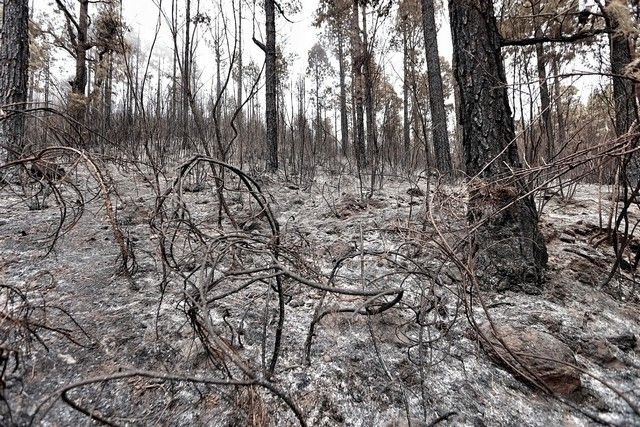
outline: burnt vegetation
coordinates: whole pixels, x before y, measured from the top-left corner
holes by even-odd
[[[28,0],[4,0],[0,56],[0,425],[375,425],[398,426],[469,425],[640,425],[639,384],[640,268],[637,74],[638,3],[633,1],[431,1],[321,0],[313,3],[313,26],[320,37],[299,69],[286,28],[300,29],[297,18],[311,9],[302,2],[202,2],[195,0],[148,1],[154,16],[147,41],[134,37],[126,5],[118,1],[58,0],[30,11]],[[439,46],[441,27],[451,28],[451,48]]]

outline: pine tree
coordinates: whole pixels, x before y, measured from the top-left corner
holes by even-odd
[[[507,185],[496,182],[494,178],[511,176],[511,169],[521,167],[515,140],[515,131],[508,100],[505,74],[500,47],[500,40],[492,3],[484,0],[450,0],[449,5],[454,50],[455,76],[460,88],[461,103],[459,112],[463,126],[463,144],[467,175],[471,177],[468,218],[475,231],[473,235],[473,250],[476,273],[483,285],[493,289],[534,290],[541,284],[543,272],[547,259],[545,242],[538,228],[538,217],[532,197],[523,195],[527,188],[519,181]]]
[[[29,39],[28,26],[29,11],[28,6],[28,0],[4,0],[4,18],[0,38],[0,107],[7,111],[0,110],[0,149],[6,150],[6,161],[14,160],[20,156],[24,147],[24,132],[25,126],[24,115],[18,112],[24,109],[28,94]],[[12,116],[4,119],[4,114]],[[14,115],[10,112],[19,111]]]

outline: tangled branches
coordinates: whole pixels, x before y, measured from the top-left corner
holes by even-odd
[[[340,275],[341,269],[351,257],[371,256],[394,258],[389,254],[355,254],[338,261],[326,277],[314,270],[301,255],[289,249],[281,242],[280,227],[271,209],[269,201],[257,182],[235,167],[208,157],[199,156],[182,165],[173,186],[159,198],[151,225],[160,242],[160,250],[166,273],[164,282],[179,280],[183,286],[184,309],[198,338],[214,364],[231,378],[239,374],[254,380],[259,377],[266,382],[276,374],[278,360],[282,352],[286,305],[303,289],[319,292],[323,300],[329,295],[346,295],[363,298],[359,305],[349,308],[324,310],[318,305],[307,341],[306,360],[310,358],[311,339],[318,322],[328,314],[347,311],[368,316],[381,313],[399,304],[403,295],[403,289],[386,286],[381,278],[370,281],[353,281]],[[184,191],[183,183],[201,167],[208,167],[214,175],[215,184],[205,209],[201,209]],[[255,356],[259,363],[248,362],[236,351],[241,348]]]
[[[79,221],[85,210],[85,206],[93,200],[100,198],[103,204],[107,220],[120,251],[121,271],[134,287],[132,275],[136,272],[136,262],[131,243],[125,235],[116,221],[112,198],[110,185],[104,171],[90,155],[75,148],[55,146],[46,148],[33,155],[0,165],[0,171],[4,176],[4,189],[17,197],[19,201],[25,203],[32,209],[43,209],[47,207],[47,200],[52,194],[59,212],[57,225],[45,239],[49,242],[48,255],[54,248],[60,237],[71,230]]]
[[[22,370],[21,361],[32,352],[34,345],[38,345],[48,351],[46,334],[55,334],[67,341],[82,347],[90,347],[92,341],[90,337],[65,308],[49,302],[46,296],[47,291],[56,285],[54,277],[48,272],[42,272],[35,275],[23,286],[19,287],[6,284],[0,284],[0,416],[5,420],[11,420],[13,415],[10,402],[5,395],[5,391],[9,384],[19,381],[19,377],[14,377],[15,373]]]

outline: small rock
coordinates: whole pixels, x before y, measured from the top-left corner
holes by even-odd
[[[334,227],[332,227],[325,230],[325,231],[327,235],[334,235],[338,234],[338,230]]]
[[[599,339],[591,339],[581,344],[579,352],[585,356],[590,358],[595,361],[608,366],[616,365],[619,361],[618,360],[612,351],[609,344],[605,340]]]
[[[255,231],[259,231],[263,229],[263,225],[259,220],[255,219],[251,219],[241,224],[240,225],[243,231],[250,232]]]
[[[76,359],[69,355],[65,354],[58,354],[58,356],[61,360],[67,364],[71,365],[77,363]]]
[[[337,241],[330,245],[327,251],[334,261],[341,259],[352,252],[354,251],[353,246],[349,243],[342,241]]]
[[[560,235],[559,240],[566,243],[575,243],[576,240],[575,237],[565,232]]]
[[[524,326],[495,325],[500,339],[496,337],[489,322],[480,325],[481,343],[491,358],[511,371],[514,376],[528,383],[534,384],[542,382],[552,393],[565,394],[573,392],[581,386],[579,372],[569,365],[577,365],[573,352],[567,345],[550,334]],[[518,361],[511,355],[516,353]],[[512,367],[517,367],[517,373]],[[505,350],[505,344],[509,351]]]
[[[607,338],[608,341],[615,345],[621,350],[627,352],[635,349],[637,342],[637,337],[633,334],[629,332],[625,332],[625,333],[615,336]]]
[[[411,196],[414,197],[422,197],[426,194],[418,187],[411,187],[413,188],[409,188],[406,193]]]
[[[304,305],[304,301],[303,301],[299,299],[298,300],[294,300],[288,305],[291,307],[300,307]]]

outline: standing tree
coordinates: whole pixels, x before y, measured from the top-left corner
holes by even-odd
[[[243,42],[242,31],[242,0],[238,4],[238,26],[237,33],[238,35],[237,40],[238,44],[236,76],[237,84],[237,91],[236,108],[238,112],[237,123],[239,136],[243,137],[243,120],[242,110],[244,101],[243,100],[243,80],[244,75],[243,62],[243,47],[242,40]]]
[[[368,157],[372,159],[372,186],[375,179],[379,161],[379,151],[377,139],[377,132],[375,120],[374,78],[373,71],[373,59],[374,37],[370,37],[368,26],[368,4],[378,4],[375,0],[372,1],[366,1],[362,2],[362,42],[361,47],[363,75],[364,81],[364,98],[366,109],[366,140]]]
[[[540,89],[540,97],[543,135],[545,146],[545,156],[547,161],[551,161],[554,155],[554,136],[552,118],[551,100],[549,86],[547,80],[547,73],[546,69],[547,63],[545,48],[543,42],[535,43],[536,59],[536,66]],[[534,17],[533,21],[534,29],[534,37],[542,37],[542,24],[538,24],[536,17],[542,14],[543,10],[543,6],[541,1],[533,1],[531,4],[531,11]]]
[[[189,125],[188,125],[190,116],[189,111],[189,103],[191,95],[191,70],[192,66],[191,59],[191,38],[192,36],[190,28],[191,18],[191,0],[186,0],[185,9],[186,16],[185,19],[184,48],[182,70],[182,99],[181,114],[183,146],[187,146],[189,139]]]
[[[635,82],[629,78],[627,69],[636,55],[632,48],[631,34],[638,32],[633,22],[633,18],[628,7],[621,2],[607,1],[607,6],[602,10],[609,33],[610,63],[612,76],[612,84],[615,112],[615,128],[617,136],[622,136],[631,130],[634,125],[638,125],[639,116],[636,98]]]
[[[396,28],[402,39],[403,67],[403,132],[404,164],[409,170],[411,166],[411,121],[409,103],[410,91],[415,80],[415,70],[418,60],[414,43],[416,30],[418,26],[418,5],[417,0],[403,0],[399,5],[397,16]]]
[[[359,171],[363,171],[367,164],[365,144],[364,111],[364,75],[363,71],[366,53],[360,33],[359,12],[359,0],[353,0],[352,7],[353,9],[351,17],[351,47],[352,69],[354,115],[354,127],[353,136],[357,166]]]
[[[435,20],[435,13],[434,0],[422,0],[422,9],[423,25],[428,75],[430,108],[432,121],[432,130],[435,159],[437,168],[441,173],[446,174],[450,173],[452,168],[449,141],[447,127],[447,119],[444,100],[444,94],[437,39],[437,30]]]
[[[323,91],[323,82],[333,74],[333,69],[324,48],[320,44],[316,43],[310,50],[308,56],[308,61],[307,74],[313,78],[314,82],[313,95],[315,99],[316,107],[316,114],[314,148],[314,153],[320,148],[323,132],[322,113],[324,107],[322,100],[324,98]]]
[[[264,0],[266,36],[266,45],[254,38],[254,42],[262,49],[265,55],[266,126],[267,130],[266,135],[268,151],[267,167],[269,171],[274,172],[278,170],[278,125],[277,98],[277,86],[276,53],[275,3],[275,0]]]
[[[516,145],[514,125],[509,106],[505,75],[500,46],[500,39],[494,14],[493,3],[485,0],[449,0],[449,7],[454,49],[455,76],[460,88],[461,104],[458,108],[463,128],[463,144],[467,174],[472,178],[470,192],[468,217],[471,225],[475,230],[472,247],[477,275],[484,286],[496,289],[535,289],[540,285],[547,256],[545,242],[538,228],[538,217],[532,197],[523,195],[527,187],[521,182],[507,184],[496,182],[496,178],[511,175],[511,169],[520,167],[520,162]]]
[[[403,62],[403,114],[404,118],[403,137],[405,166],[410,170],[414,166],[414,162],[420,158],[417,149],[421,144],[416,144],[412,147],[412,132],[414,142],[422,142],[425,150],[424,159],[429,170],[435,162],[432,162],[432,154],[434,150],[430,149],[432,139],[426,138],[424,126],[427,122],[425,118],[428,109],[423,107],[424,101],[429,98],[428,85],[428,79],[422,79],[422,71],[425,65],[424,56],[424,35],[420,0],[403,0],[399,5],[396,26],[402,44]],[[400,39],[396,43],[400,44]]]
[[[632,147],[637,149],[639,140],[637,134],[639,116],[637,100],[636,84],[637,80],[632,78],[637,76],[629,76],[632,62],[636,53],[632,45],[633,36],[637,37],[638,33],[633,17],[626,2],[611,1],[606,1],[606,6],[602,10],[609,33],[610,62],[615,113],[615,132],[618,137],[628,136]],[[610,276],[620,267],[627,241],[631,240],[628,234],[632,221],[629,217],[629,208],[640,192],[640,182],[639,175],[640,167],[638,153],[631,153],[622,158],[619,170],[621,187],[624,197],[624,203],[617,216],[614,229],[611,234],[616,260]],[[618,238],[619,233],[623,235],[623,239]]]
[[[80,123],[83,123],[86,110],[86,101],[85,94],[87,83],[87,53],[92,46],[89,42],[88,37],[88,31],[90,23],[89,14],[89,0],[78,0],[79,4],[79,14],[77,19],[70,11],[68,6],[61,0],[56,0],[56,4],[65,17],[68,36],[68,41],[71,45],[65,49],[70,52],[75,60],[75,75],[72,81],[69,82],[71,86],[71,94],[69,100],[69,105],[71,116]]]
[[[24,104],[27,100],[28,92],[29,43],[28,24],[29,13],[28,0],[5,0],[4,5],[2,27],[0,34],[0,107],[13,110],[20,110],[24,108]],[[15,114],[10,118],[5,118],[3,113],[0,109],[0,149],[6,149],[6,160],[10,161],[19,157],[24,147],[24,114]]]
[[[326,22],[328,35],[331,40],[335,41],[336,45],[334,51],[338,59],[339,73],[339,81],[340,91],[339,95],[340,115],[341,139],[341,150],[343,155],[347,157],[349,142],[348,115],[347,108],[347,91],[346,82],[347,66],[346,62],[347,50],[345,46],[345,40],[348,35],[350,21],[351,5],[349,0],[320,0],[315,25],[318,26]]]

